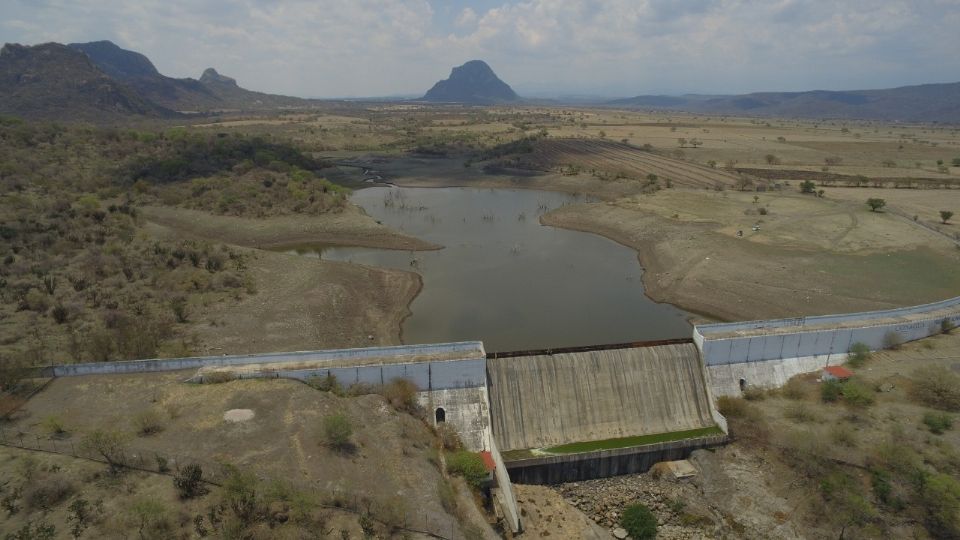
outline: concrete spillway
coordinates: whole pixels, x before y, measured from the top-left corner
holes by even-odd
[[[576,442],[601,440],[694,429],[715,425],[697,349],[693,343],[665,345],[488,359],[487,367],[493,434],[501,450],[541,448]]]

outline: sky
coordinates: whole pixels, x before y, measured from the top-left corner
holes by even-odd
[[[421,95],[435,82],[448,76],[451,68],[472,59],[486,60],[498,75],[523,96],[619,96],[696,93],[725,94],[765,91],[835,90],[881,88],[933,82],[960,82],[960,0],[521,0],[0,0],[0,41],[33,44],[51,41],[66,43],[107,39],[148,56],[165,76],[198,78],[205,68],[213,67],[248,89],[306,97],[345,97]]]

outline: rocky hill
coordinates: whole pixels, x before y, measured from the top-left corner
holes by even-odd
[[[6,43],[0,51],[0,113],[29,118],[60,120],[69,119],[100,121],[131,115],[158,117],[175,116],[174,112],[145,98],[133,89],[98,69],[84,53],[61,44],[47,43],[33,46]]]
[[[147,99],[167,108],[184,111],[189,110],[206,110],[226,107],[224,100],[200,82],[191,78],[180,79],[168,77],[161,74],[146,56],[137,52],[124,49],[109,41],[97,41],[86,43],[73,43],[68,46],[86,54],[99,69],[109,76],[128,85]]]
[[[960,123],[960,83],[929,84],[888,89],[843,91],[766,92],[729,96],[642,96],[612,101],[607,104],[624,107],[679,110],[716,114],[741,114],[755,116],[855,119]]]
[[[240,87],[235,79],[218,73],[214,68],[206,68],[198,82],[221,100],[225,107],[239,109],[249,109],[295,107],[302,107],[309,106],[317,101],[300,98],[252,91]]]
[[[471,60],[461,66],[453,68],[449,78],[438,82],[424,95],[423,100],[434,102],[454,102],[459,103],[482,104],[517,101],[519,98],[509,85],[499,79],[490,66],[481,60]]]

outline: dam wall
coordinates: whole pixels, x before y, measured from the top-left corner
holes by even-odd
[[[645,472],[658,462],[687,459],[694,450],[719,446],[727,442],[727,435],[715,435],[691,439],[650,444],[636,447],[588,452],[568,455],[543,456],[507,462],[506,467],[513,481],[522,484],[554,484]]]
[[[656,346],[645,346],[498,358],[488,358],[489,393],[494,438],[501,451],[536,449],[578,442],[603,440],[696,429],[715,425],[698,352],[691,340]]]
[[[940,333],[943,320],[960,327],[960,297],[939,302],[905,308],[868,312],[762,321],[700,325],[694,327],[693,338],[701,352],[713,396],[738,395],[745,386],[773,387],[785,384],[790,377],[844,362],[852,345],[859,342],[874,350],[884,349],[894,342],[908,342]]]

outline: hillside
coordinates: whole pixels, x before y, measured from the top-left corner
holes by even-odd
[[[762,92],[731,96],[639,96],[607,102],[610,106],[681,110],[714,114],[742,114],[759,116],[857,119],[953,123],[960,122],[960,82],[954,83],[917,85],[889,89],[844,91]]]
[[[60,44],[49,43],[33,46],[6,44],[0,51],[0,114],[39,119],[71,119],[101,121],[131,116],[169,117],[175,113],[148,100],[129,87],[110,77],[94,65],[85,54]]]
[[[168,108],[176,110],[197,110],[224,107],[224,100],[200,82],[193,79],[177,79],[162,75],[148,58],[140,53],[123,49],[109,41],[97,41],[86,43],[73,43],[68,46],[87,55],[94,64],[107,75],[130,86],[145,98]]]
[[[479,104],[484,104],[515,101],[519,99],[517,95],[510,86],[497,77],[488,64],[480,60],[473,60],[452,69],[449,78],[438,82],[424,95],[423,100],[435,102],[449,102]]]
[[[209,67],[198,80],[190,78],[173,78],[161,74],[147,57],[140,53],[124,49],[109,41],[95,42],[70,44],[69,47],[84,52],[98,68],[109,76],[130,86],[145,98],[171,109],[183,111],[196,111],[230,109],[250,109],[284,107],[300,107],[309,105],[310,101],[299,98],[269,94],[248,90],[239,86],[235,79],[221,75]]]

